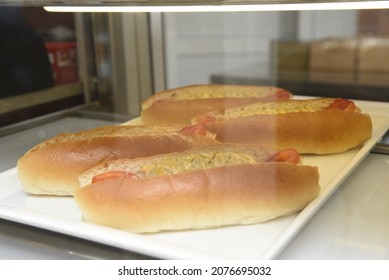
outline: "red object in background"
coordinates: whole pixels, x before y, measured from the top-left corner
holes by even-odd
[[[76,42],[49,42],[45,43],[53,73],[54,80],[56,84],[62,84],[75,82],[79,79],[78,75],[77,52],[77,47]]]

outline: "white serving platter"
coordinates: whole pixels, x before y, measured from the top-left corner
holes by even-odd
[[[157,258],[168,259],[272,259],[276,258],[301,229],[320,208],[332,194],[368,154],[389,128],[389,107],[386,103],[366,102],[358,101],[357,105],[371,115],[373,123],[373,137],[361,147],[340,154],[315,156],[316,155],[303,156],[303,163],[309,165],[315,165],[319,167],[321,191],[320,195],[299,213],[257,225],[227,227],[215,229],[168,232],[153,234],[134,234],[92,224],[83,221],[81,214],[74,201],[71,197],[43,197],[27,195],[22,190],[17,174],[17,169],[13,168],[0,174],[0,218],[92,241]]]

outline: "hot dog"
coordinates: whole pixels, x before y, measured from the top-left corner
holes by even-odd
[[[18,174],[24,190],[29,193],[51,195],[72,195],[75,189],[79,187],[78,177],[80,173],[89,168],[104,161],[120,158],[128,158],[146,156],[162,153],[181,151],[198,146],[218,143],[204,128],[198,125],[185,127],[175,126],[144,126],[122,125],[120,126],[107,126],[75,133],[64,133],[47,140],[34,147],[19,159],[17,164]]]
[[[200,113],[213,110],[218,110],[260,101],[288,99],[293,95],[290,92],[280,88],[267,86],[231,85],[223,85],[213,84],[211,85],[194,85],[177,88],[157,93],[145,100],[142,104],[141,121],[146,124],[179,124],[183,125],[191,123],[191,118]]]
[[[282,149],[290,147],[297,149],[299,153],[325,154],[342,152],[360,145],[370,138],[372,133],[372,123],[369,114],[363,114],[353,101],[339,98],[317,98],[300,100],[295,99],[269,102],[260,102],[218,111],[213,111],[200,114],[193,118],[193,123],[200,123],[205,125],[206,129],[216,134],[216,139],[222,142],[241,143],[256,143]]]
[[[86,221],[131,232],[155,232],[167,230],[178,230],[212,228],[217,227],[258,223],[293,213],[302,209],[317,196],[320,190],[317,167],[301,165],[299,154],[293,148],[281,151],[255,145],[219,144],[189,149],[183,152],[152,156],[143,158],[110,161],[91,168],[80,176],[81,187],[75,191],[75,199]]]

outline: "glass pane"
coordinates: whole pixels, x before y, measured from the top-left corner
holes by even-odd
[[[1,86],[0,97],[0,104],[1,126],[24,120],[75,105],[83,102],[79,81],[76,36],[74,16],[70,13],[63,13],[53,14],[45,12],[41,7],[22,7],[0,6],[0,82]]]
[[[243,12],[239,13],[170,13],[164,15],[167,80],[167,87],[172,88],[190,84],[207,83],[225,83],[277,85],[288,89],[297,95],[324,96],[337,96],[349,98],[388,101],[389,96],[386,92],[389,85],[389,67],[387,63],[389,56],[389,12],[385,10],[342,10],[338,11]]]

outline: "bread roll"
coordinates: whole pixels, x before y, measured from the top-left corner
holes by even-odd
[[[158,127],[154,126],[127,126],[108,126],[75,133],[65,133],[52,138],[34,147],[18,160],[17,166],[19,178],[25,191],[32,194],[59,195],[72,195],[75,189],[79,187],[78,177],[80,173],[89,168],[104,161],[121,158],[129,158],[146,156],[163,153],[182,151],[192,147],[217,143],[213,138],[188,132],[188,128],[183,131],[181,127],[173,126]]]
[[[360,145],[370,138],[372,133],[372,123],[369,115],[361,113],[354,103],[348,100],[329,98],[318,98],[303,100],[291,100],[255,103],[222,111],[214,111],[198,115],[192,120],[196,123],[203,123],[208,131],[216,134],[216,139],[221,142],[238,143],[256,143],[280,149],[292,147],[297,149],[299,153],[325,154],[342,152]]]
[[[292,154],[292,163],[289,156],[276,157],[281,153],[260,146],[219,144],[202,148],[196,148],[180,153],[173,153],[139,159],[111,161],[88,170],[81,178],[86,185],[75,192],[75,199],[86,221],[131,232],[155,232],[169,230],[204,229],[225,226],[250,224],[264,222],[277,217],[294,213],[302,209],[317,196],[320,190],[318,171],[316,167],[294,164],[297,152],[288,150],[286,154]],[[98,177],[105,172],[117,174],[91,184],[93,175]]]
[[[291,97],[291,93],[281,88],[265,86],[235,85],[224,85],[213,84],[209,85],[195,85],[178,88],[157,93],[146,100],[142,103],[141,119],[144,124],[180,124],[182,125],[191,123],[191,118],[199,113],[214,110],[218,110],[251,103],[261,101],[280,99],[287,99]]]

